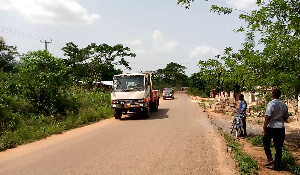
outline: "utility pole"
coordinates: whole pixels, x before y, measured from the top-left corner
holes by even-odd
[[[48,41],[44,40],[45,41],[40,40],[40,42],[45,44],[45,50],[47,50],[47,45],[53,42]],[[52,39],[50,40],[52,41]]]

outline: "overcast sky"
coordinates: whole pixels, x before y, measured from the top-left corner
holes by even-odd
[[[17,46],[19,52],[24,53],[29,51],[42,50],[45,46],[39,40],[48,41],[52,39],[52,43],[47,46],[50,53],[57,57],[64,57],[61,48],[68,42],[72,42],[82,48],[93,42],[98,44],[105,43],[112,45],[121,44],[131,48],[131,51],[137,54],[136,58],[127,58],[134,72],[156,70],[165,67],[168,63],[173,62],[186,66],[186,74],[189,76],[193,73],[199,72],[198,64],[199,60],[206,60],[222,54],[224,49],[229,46],[239,50],[244,39],[244,35],[240,33],[236,33],[231,30],[241,27],[245,23],[237,18],[241,11],[235,11],[230,15],[220,15],[210,12],[210,7],[212,4],[230,7],[248,12],[254,8],[256,0],[209,0],[208,2],[203,0],[195,0],[190,9],[188,10],[177,4],[177,0],[74,0],[0,0],[0,36],[2,36],[7,44]],[[125,73],[129,72],[125,68],[121,68]]]

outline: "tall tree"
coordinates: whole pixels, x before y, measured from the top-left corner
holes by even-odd
[[[86,47],[81,49],[76,45],[71,42],[66,44],[66,46],[62,49],[65,53],[63,54],[69,58],[65,60],[68,65],[72,68],[72,72],[76,75],[77,79],[81,79],[85,78],[88,80],[92,81],[111,80],[113,75],[122,71],[118,69],[115,69],[114,65],[120,65],[124,66],[128,69],[131,69],[129,62],[125,60],[125,57],[135,57],[136,54],[130,52],[130,48],[124,46],[120,44],[114,46],[110,46],[106,44],[102,44],[98,45],[94,43],[92,43]]]
[[[209,88],[210,90],[214,89],[218,91],[222,90],[222,86],[220,81],[222,73],[223,73],[224,69],[224,68],[220,61],[214,59],[210,59],[207,61],[199,61],[199,62],[198,66],[200,67],[200,71],[202,75],[202,78],[205,82],[206,88]]]
[[[2,37],[0,37],[0,70],[3,70],[4,72],[11,71],[15,65],[16,64],[16,60],[15,59],[18,54],[16,46],[11,46],[7,45]]]
[[[177,63],[172,62],[168,64],[167,64],[166,68],[162,69],[159,69],[153,72],[153,77],[154,85],[158,88],[169,87],[173,87],[188,86],[188,78],[185,74],[185,71],[186,67],[181,65]]]

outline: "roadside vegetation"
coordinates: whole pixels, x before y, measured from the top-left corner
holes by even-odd
[[[238,92],[245,91],[264,91],[268,88],[272,87],[280,89],[283,97],[293,99],[298,97],[300,93],[300,54],[299,50],[300,46],[300,19],[300,13],[299,11],[300,1],[292,0],[273,0],[269,1],[261,0],[257,0],[257,9],[248,13],[244,12],[240,9],[234,9],[226,7],[220,7],[216,5],[212,5],[210,10],[219,15],[223,14],[228,15],[239,13],[239,19],[245,21],[244,25],[234,31],[245,35],[245,40],[242,44],[242,48],[238,50],[229,46],[225,48],[222,55],[217,55],[213,58],[207,60],[207,58],[199,58],[206,61],[199,61],[199,65],[200,71],[190,76],[190,93],[204,97],[209,96],[212,89],[216,92],[225,91],[227,92],[232,91]],[[188,9],[193,5],[194,0],[179,0],[176,2]],[[205,0],[208,3],[213,3],[213,1]]]
[[[284,169],[294,174],[300,174],[300,167],[296,162],[292,154],[287,148],[286,146],[283,146],[282,161],[282,165]],[[259,147],[262,147],[263,150],[263,141],[262,136],[257,135],[252,137],[251,136],[248,140],[252,143],[252,145]],[[271,142],[271,150],[273,155],[275,155],[276,152],[275,149],[273,142]]]
[[[219,15],[229,15],[239,13],[239,19],[244,21],[246,24],[233,31],[244,34],[245,41],[241,44],[242,48],[238,50],[229,46],[225,48],[223,54],[217,55],[213,58],[207,60],[207,58],[201,58],[198,65],[200,69],[199,73],[194,73],[189,79],[189,90],[188,94],[204,97],[209,97],[212,92],[219,92],[223,91],[227,92],[232,91],[236,92],[249,91],[261,92],[260,96],[263,96],[265,103],[254,107],[254,111],[259,115],[265,112],[266,106],[271,99],[271,94],[265,93],[268,88],[277,88],[281,90],[282,94],[282,99],[297,99],[300,92],[300,54],[299,50],[300,46],[300,13],[299,11],[300,1],[290,0],[272,0],[268,1],[262,0],[256,0],[257,8],[249,12],[246,12],[240,9],[236,9],[211,5],[210,11]],[[299,167],[296,163],[290,151],[284,146],[283,157],[283,164],[285,169],[295,174],[300,174]],[[177,0],[177,4],[181,5],[188,10],[196,0]],[[250,139],[254,145],[262,146],[262,140],[261,136],[256,136]],[[209,3],[214,1],[206,0]]]
[[[1,39],[0,46],[0,132],[0,151],[2,151],[26,143],[44,138],[53,134],[57,134],[69,129],[82,126],[88,124],[113,116],[113,112],[111,108],[110,93],[105,92],[103,88],[95,88],[92,81],[111,80],[113,75],[122,72],[118,69],[114,69],[114,65],[122,65],[130,69],[128,62],[125,61],[125,57],[134,57],[135,53],[129,53],[130,49],[121,45],[111,46],[104,44],[97,45],[93,43],[85,48],[79,49],[74,43],[67,43],[63,50],[68,59],[63,59],[52,56],[48,51],[33,51],[22,55],[18,54],[16,47],[6,45]],[[16,61],[16,57],[20,57],[20,62]]]
[[[227,142],[227,144],[230,149],[233,153],[236,160],[238,164],[239,168],[238,167],[239,172],[243,175],[250,175],[257,174],[258,167],[257,163],[253,158],[242,151],[242,145],[233,137],[223,131],[222,128],[219,128],[219,129]]]

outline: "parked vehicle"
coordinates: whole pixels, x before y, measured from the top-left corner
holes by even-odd
[[[171,88],[164,88],[163,91],[163,100],[168,99],[166,98],[170,98],[174,99],[174,90]]]
[[[136,112],[140,114],[145,117],[149,117],[150,111],[157,112],[159,104],[160,92],[159,90],[153,90],[152,87],[151,73],[131,73],[129,74],[121,74],[113,76],[113,85],[111,94],[111,98],[112,108],[114,109],[114,113],[115,119],[120,119],[123,113],[132,112]]]

